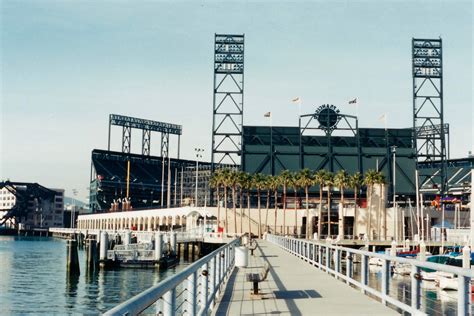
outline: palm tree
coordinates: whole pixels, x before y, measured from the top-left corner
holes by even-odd
[[[382,220],[384,224],[380,223],[378,231],[378,235],[379,239],[382,236],[381,229],[383,226],[383,231],[384,239],[386,239],[386,212],[384,212],[383,218],[382,215],[382,203],[384,203],[384,189],[385,183],[386,181],[385,176],[382,172],[378,171],[376,177],[375,182],[379,187],[379,194],[380,194],[379,198],[378,209],[377,214],[378,218],[377,222],[382,222]]]
[[[359,190],[363,183],[363,179],[361,174],[357,171],[355,174],[350,177],[350,187],[353,188],[354,192],[354,218],[353,233],[353,237],[354,239],[357,235],[356,229],[358,221],[358,212],[357,207],[358,209],[358,203],[357,199]]]
[[[372,195],[373,187],[376,181],[377,177],[377,171],[371,169],[366,172],[364,180],[364,183],[367,187],[368,202],[367,209],[368,213],[367,218],[367,234],[369,239],[372,239],[372,216],[371,212],[372,200]]]
[[[344,208],[344,190],[349,184],[349,177],[348,173],[344,170],[339,170],[335,176],[334,179],[334,185],[339,188],[341,195],[341,207],[339,208],[338,217],[339,228],[338,229],[338,237],[341,239],[345,238],[344,237],[344,216],[343,212]]]
[[[334,184],[334,177],[333,173],[329,172],[326,172],[325,183],[325,185],[328,189],[328,194],[327,192],[328,200],[327,204],[328,212],[328,238],[331,234],[331,189]]]
[[[227,179],[228,179],[227,185],[231,188],[232,196],[233,218],[234,216],[234,234],[238,233],[237,232],[237,227],[236,206],[236,193],[238,184],[239,176],[239,172],[236,170],[231,170],[229,174]]]
[[[323,169],[316,171],[314,178],[315,182],[315,184],[319,185],[319,199],[318,220],[318,238],[321,239],[322,233],[322,221],[323,223],[322,214],[322,201],[323,189],[325,185],[325,183],[327,171]]]
[[[246,173],[242,171],[238,171],[237,176],[237,182],[239,189],[239,196],[240,216],[240,234],[244,233],[243,232],[243,218],[244,214],[243,209],[243,196],[248,176],[248,173]]]
[[[299,188],[299,173],[293,173],[290,179],[290,184],[289,184],[292,188],[294,192],[294,202],[295,220],[295,235],[297,235],[298,226],[297,223],[297,196]]]
[[[221,174],[222,179],[220,180],[223,182],[221,182],[224,189],[224,197],[225,217],[224,224],[225,226],[225,233],[228,233],[228,216],[227,197],[227,193],[229,185],[229,180],[231,171],[228,169],[222,169]]]
[[[302,188],[304,188],[305,192],[306,206],[306,239],[310,239],[310,224],[309,203],[309,188],[313,185],[314,181],[313,175],[311,171],[308,168],[302,169],[299,174],[299,183]]]
[[[215,188],[217,191],[217,232],[219,231],[220,213],[220,188],[222,184],[222,171],[223,170],[219,169],[215,171],[214,172],[210,180],[210,184],[211,188]]]
[[[270,190],[274,193],[274,210],[275,214],[274,221],[274,232],[272,233],[276,234],[277,230],[276,226],[276,222],[278,203],[277,205],[278,190],[280,183],[278,177],[274,176],[270,176],[268,182],[268,186]]]
[[[270,178],[272,176],[267,176],[269,175],[265,176],[264,184],[264,188],[266,191],[266,212],[265,223],[265,227],[268,227],[268,214],[269,212],[271,192],[269,184]]]
[[[280,183],[283,189],[283,202],[282,200],[283,206],[283,234],[285,234],[286,228],[286,204],[287,188],[291,181],[292,175],[289,170],[283,170],[278,177],[279,177]],[[275,217],[275,223],[276,221],[276,215]]]
[[[243,176],[242,184],[244,189],[246,190],[247,196],[247,203],[248,223],[248,227],[249,239],[251,236],[251,226],[250,207],[250,191],[251,191],[253,187],[252,177],[249,173],[245,173],[244,172],[245,176]]]
[[[252,186],[257,190],[258,204],[259,228],[258,226],[258,238],[260,238],[261,234],[261,191],[266,188],[266,176],[260,173],[253,175],[252,182]]]

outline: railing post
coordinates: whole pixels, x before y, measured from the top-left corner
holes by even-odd
[[[323,250],[324,252],[323,246],[319,245],[318,247],[319,252],[318,257],[318,265],[320,270],[322,269],[323,263]]]
[[[163,312],[164,316],[174,316],[176,311],[175,312],[176,306],[176,289],[172,289],[164,294],[163,299]]]
[[[197,272],[195,272],[188,276],[187,281],[187,315],[193,316],[196,315],[197,311],[196,306],[196,296],[197,276]]]
[[[347,252],[346,253],[346,275],[348,279],[351,279],[353,275],[353,258],[351,253]],[[346,283],[349,284],[350,284],[349,280],[347,280]]]
[[[412,266],[411,283],[411,305],[413,309],[418,310],[419,310],[420,306],[421,286],[421,271],[419,267],[414,265]]]
[[[328,245],[326,245],[326,272],[329,273],[331,256],[330,253],[330,249]]]
[[[369,257],[366,255],[362,255],[361,259],[362,269],[361,282],[363,286],[367,286],[368,284],[369,265],[368,260],[369,262]],[[362,292],[365,293],[365,289],[362,289]]]
[[[201,302],[203,310],[204,311],[208,310],[207,306],[210,300],[208,298],[208,263],[205,263],[203,266],[201,274],[202,274],[201,279]]]
[[[386,298],[388,296],[389,292],[389,288],[390,268],[390,261],[385,259],[383,259],[382,266],[382,304],[387,305]]]
[[[210,294],[212,297],[215,293],[217,276],[216,273],[217,273],[216,266],[216,257],[213,257],[211,260],[210,274],[211,278],[210,289]]]
[[[312,259],[314,266],[316,263],[316,255],[317,247],[314,243],[313,245],[312,253],[313,251],[312,255],[313,253]]]
[[[225,269],[225,255],[223,251],[220,251],[219,254],[221,260],[220,261],[220,268],[219,283],[222,283],[224,277]]]
[[[470,286],[470,278],[459,274],[458,279],[458,306],[457,315],[469,315],[469,308]]]
[[[341,261],[340,263],[341,257],[341,252],[339,248],[336,248],[335,251],[335,269],[336,273],[335,274],[335,278],[338,279],[338,273],[340,273]]]

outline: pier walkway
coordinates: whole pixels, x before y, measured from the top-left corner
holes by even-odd
[[[372,299],[353,288],[329,275],[310,264],[290,254],[277,246],[265,240],[260,240],[253,256],[249,256],[249,266],[245,268],[235,268],[229,279],[224,292],[213,311],[212,315],[269,315],[273,314],[286,315],[398,315],[397,312]],[[246,280],[246,273],[258,273],[266,262],[271,266],[266,281],[259,283],[259,288],[262,294],[261,298],[251,298],[252,283]]]

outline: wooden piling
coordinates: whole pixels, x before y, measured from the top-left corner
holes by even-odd
[[[98,268],[98,264],[97,245],[97,241],[94,239],[87,239],[86,242],[86,265],[88,270],[91,271],[96,271]]]
[[[77,241],[73,239],[69,239],[68,241],[67,239],[67,270],[68,274],[73,275],[80,275],[80,269],[78,255],[77,245]]]
[[[184,247],[183,256],[184,260],[189,261],[189,243],[185,242],[184,244],[183,242]]]

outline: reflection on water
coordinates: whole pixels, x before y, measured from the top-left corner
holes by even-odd
[[[438,288],[434,282],[422,281],[421,286],[421,302],[422,310],[431,315],[457,315],[457,291],[443,291]],[[402,276],[394,273],[390,279],[390,296],[395,298],[411,306],[411,281],[410,276]],[[382,274],[380,266],[371,266],[369,268],[369,286],[379,290],[381,289],[381,282]],[[354,274],[360,277],[360,275],[356,269]]]
[[[79,251],[79,260],[81,268],[81,276],[69,277],[66,272],[66,244],[64,240],[47,238],[0,236],[0,304],[2,314],[23,314],[27,313],[58,314],[97,314],[105,311],[148,288],[168,276],[183,268],[184,265],[162,272],[152,269],[125,269],[108,271],[90,272],[85,269],[85,255],[83,251]]]

